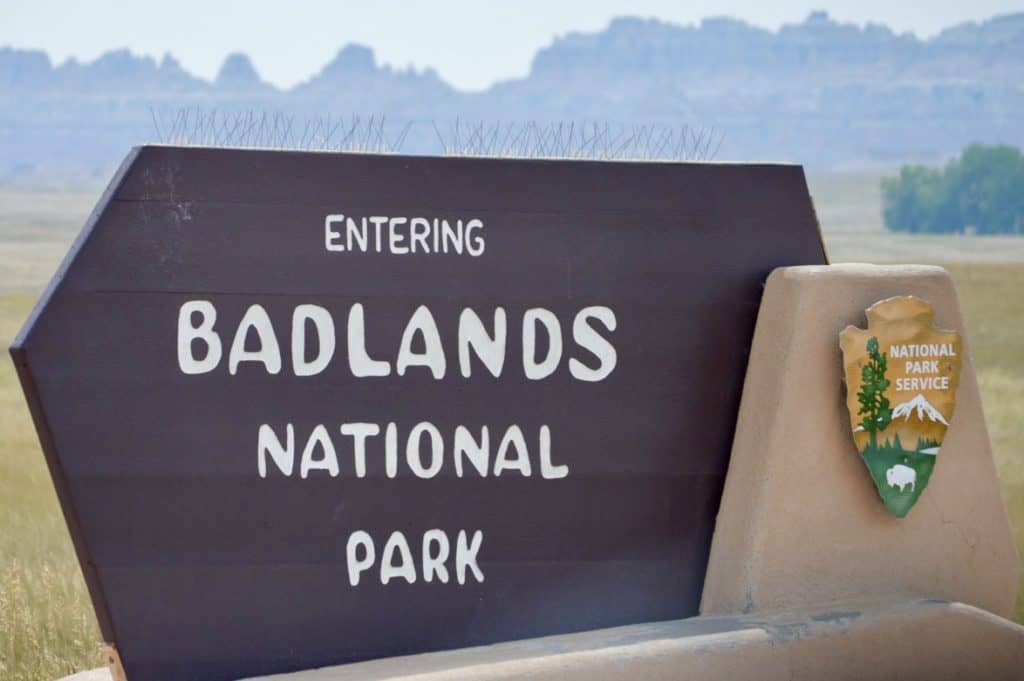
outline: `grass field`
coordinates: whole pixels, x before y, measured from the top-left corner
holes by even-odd
[[[1009,507],[1018,548],[1024,548],[1024,352],[1024,239],[926,238],[921,241],[895,239],[881,230],[876,174],[849,174],[811,177],[811,188],[833,260],[947,262],[958,285],[1004,492]],[[71,672],[100,665],[99,633],[49,477],[10,360],[0,360],[0,640],[0,679],[7,681],[51,680]],[[0,188],[0,342],[6,347],[28,313],[38,293],[93,205],[98,192],[16,192]],[[1024,602],[1018,600],[1017,619],[1024,622]]]
[[[1024,262],[1024,241],[1021,237],[893,234],[885,231],[881,211],[880,173],[863,171],[857,172],[810,174],[808,181],[831,261],[838,262],[991,263]]]
[[[99,632],[73,550],[21,391],[11,362],[5,357],[0,363],[0,542],[0,679],[7,681],[52,680],[70,672],[100,665]],[[0,296],[0,332],[4,346],[8,345],[33,304],[35,295],[9,293]]]

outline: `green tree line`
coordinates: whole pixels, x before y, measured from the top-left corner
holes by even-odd
[[[974,144],[967,147],[959,158],[952,160],[944,168],[931,168],[919,165],[904,165],[898,176],[882,179],[883,215],[887,229],[899,232],[928,233],[1024,234],[1024,155],[1019,148],[1007,145],[990,146]]]

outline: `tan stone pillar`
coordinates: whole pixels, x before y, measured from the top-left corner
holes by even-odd
[[[967,603],[1006,617],[1011,613],[1016,595],[1019,565],[989,443],[974,369],[952,279],[942,268],[918,266],[834,265],[778,269],[769,277],[758,317],[723,498],[717,521],[701,606],[702,616],[788,610],[829,602],[847,600],[934,598]],[[877,301],[897,295],[915,295],[935,305],[937,326],[964,333],[966,353],[955,412],[928,488],[904,520],[887,513],[852,441],[844,390],[838,333],[849,324],[865,326],[864,310]]]

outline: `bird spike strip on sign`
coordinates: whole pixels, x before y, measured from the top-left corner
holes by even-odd
[[[848,327],[839,336],[844,359],[847,399],[855,443],[887,509],[896,517],[905,517],[927,486],[937,461],[944,436],[953,416],[962,360],[962,345],[959,333],[936,329],[933,323],[934,311],[929,303],[915,297],[894,297],[877,303],[867,309],[868,329]]]
[[[763,282],[772,268],[826,260],[802,170],[796,166],[484,159],[142,146],[129,155],[12,349],[105,637],[134,681],[235,678],[696,614]]]
[[[485,157],[652,161],[707,161],[715,158],[726,136],[720,131],[685,126],[673,127],[654,124],[623,125],[606,122],[563,120],[546,123],[457,119],[448,122],[396,121],[383,115],[317,116],[298,116],[280,111],[204,109],[200,106],[174,109],[150,108],[156,142],[177,145],[343,152],[401,153],[407,142],[419,152],[432,150],[446,156],[481,156]]]

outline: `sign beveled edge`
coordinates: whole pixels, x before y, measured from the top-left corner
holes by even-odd
[[[27,345],[29,338],[41,315],[62,284],[71,265],[93,233],[99,220],[129,173],[141,151],[141,147],[133,147],[122,162],[60,264],[9,347],[9,353],[17,373],[58,499],[93,606],[104,641],[116,645],[116,632],[106,599],[81,528],[64,471],[57,453],[50,426],[43,409],[36,381],[27,361]]]

